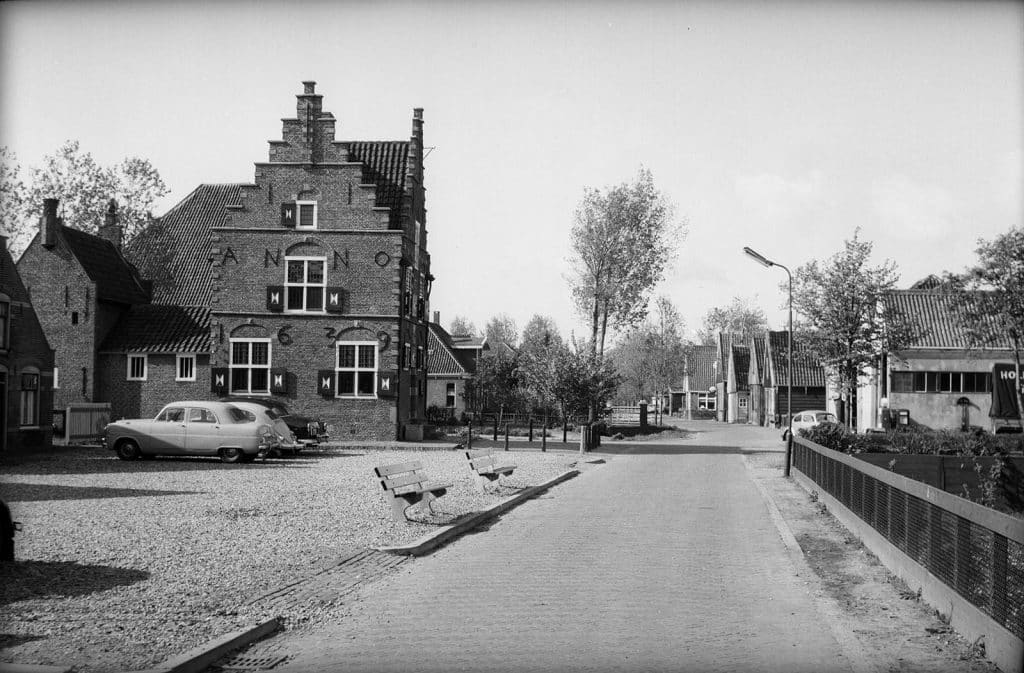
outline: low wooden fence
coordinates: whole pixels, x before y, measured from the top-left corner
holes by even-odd
[[[1024,520],[983,506],[850,455],[830,450],[800,437],[793,438],[793,475],[809,490],[813,490],[832,511],[886,566],[911,586],[919,588],[925,601],[950,617],[952,625],[970,640],[984,638],[987,657],[1008,673],[1024,672]]]
[[[54,423],[53,442],[58,445],[79,442],[99,440],[104,427],[110,422],[110,403],[78,403],[68,406],[65,410],[54,411]]]

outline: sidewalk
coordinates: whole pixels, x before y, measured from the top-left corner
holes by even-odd
[[[311,632],[282,634],[259,649],[290,657],[280,671],[345,671],[641,671],[857,671],[824,621],[815,598],[792,561],[739,453],[722,453],[735,445],[729,437],[706,450],[695,445],[676,452],[666,443],[663,454],[618,455],[543,498],[526,503],[478,534],[471,535],[367,588],[343,620]]]

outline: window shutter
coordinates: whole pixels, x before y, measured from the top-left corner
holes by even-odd
[[[326,295],[325,308],[328,313],[344,313],[347,302],[346,292],[343,288],[335,286],[330,286],[326,288]]]
[[[228,391],[228,383],[229,369],[225,367],[220,367],[218,368],[211,368],[211,392],[220,395],[226,395]]]
[[[284,368],[271,368],[270,374],[271,378],[270,383],[270,393],[283,394],[287,393],[287,370]]]
[[[284,308],[284,286],[267,286],[267,310],[274,312],[282,312]]]
[[[380,372],[378,376],[378,396],[384,398],[394,397],[397,393],[398,381],[398,377],[396,372]]]
[[[317,376],[317,390],[324,398],[333,398],[335,395],[335,370],[319,370]]]
[[[294,228],[296,225],[297,213],[296,202],[286,202],[281,204],[281,226],[285,227]]]

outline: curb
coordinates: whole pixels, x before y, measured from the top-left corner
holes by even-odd
[[[7,663],[0,663],[0,673],[71,673],[75,666],[46,665]]]
[[[561,474],[543,484],[529,488],[459,522],[442,528],[407,545],[378,547],[378,551],[399,555],[420,556],[430,553],[488,520],[549,489],[553,486],[578,476],[581,471],[573,469]]]
[[[200,673],[208,668],[212,664],[230,652],[245,646],[277,630],[279,626],[279,619],[275,617],[267,621],[255,625],[247,629],[227,634],[172,658],[153,668],[142,671],[135,671],[131,673]]]

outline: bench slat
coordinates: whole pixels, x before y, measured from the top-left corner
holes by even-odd
[[[419,484],[428,480],[424,475],[413,473],[405,473],[394,477],[381,479],[382,488],[386,490],[393,490],[413,484]]]
[[[409,472],[422,469],[422,465],[420,461],[411,461],[409,462],[389,465],[379,466],[374,469],[378,477],[385,477],[394,474],[405,472]]]
[[[471,467],[478,470],[493,465],[497,463],[497,458],[496,460],[493,456],[489,456],[485,458],[471,459],[470,462]]]
[[[477,471],[481,474],[510,474],[514,472],[515,466],[502,466],[500,467],[496,467],[485,469],[481,469]]]
[[[493,449],[485,448],[484,449],[468,450],[466,452],[468,458],[472,459],[493,454]]]

